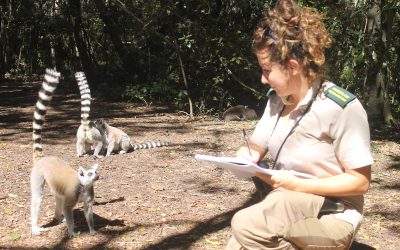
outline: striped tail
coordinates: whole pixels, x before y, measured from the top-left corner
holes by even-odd
[[[84,72],[76,72],[75,74],[75,78],[77,82],[80,91],[81,99],[81,123],[85,125],[89,125],[89,117],[91,101],[91,95],[89,86]]]
[[[145,143],[136,144],[132,144],[132,147],[134,151],[138,149],[146,149],[159,147],[166,146],[170,145],[170,143],[158,140],[154,140],[154,141],[145,142]]]
[[[46,71],[42,85],[38,95],[38,99],[36,103],[34,114],[33,127],[33,159],[34,165],[43,155],[42,151],[41,134],[47,109],[53,96],[55,90],[59,82],[60,73],[54,70],[50,69],[46,69]]]

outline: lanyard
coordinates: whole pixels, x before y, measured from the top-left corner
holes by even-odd
[[[275,159],[274,158],[272,169],[275,169],[276,164],[281,151],[283,147],[283,146],[289,137],[291,135],[295,132],[295,128],[299,125],[300,122],[310,109],[318,94],[321,87],[321,85],[318,90],[311,100],[309,102],[305,110],[299,119],[297,119],[297,120],[287,135],[284,139],[277,152]],[[279,114],[278,118],[271,134],[271,139],[283,112],[285,108],[285,104]]]

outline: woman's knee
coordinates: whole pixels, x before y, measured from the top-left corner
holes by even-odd
[[[241,211],[236,212],[233,217],[231,221],[231,227],[234,235],[242,235],[247,226],[247,223],[244,222],[248,221],[248,219],[244,210],[239,210]]]
[[[354,231],[353,227],[351,224],[336,218],[332,215],[325,215],[321,219],[315,218],[310,218],[298,221],[286,232],[285,238],[295,244],[302,249],[319,249],[323,248],[336,249],[346,249],[351,243]]]

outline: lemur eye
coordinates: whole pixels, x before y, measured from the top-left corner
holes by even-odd
[[[83,171],[82,173],[81,171],[80,176],[82,176],[83,178],[84,174]]]

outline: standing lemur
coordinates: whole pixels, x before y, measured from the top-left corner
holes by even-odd
[[[118,152],[121,154],[139,149],[155,148],[156,147],[168,146],[169,144],[168,142],[164,142],[159,140],[151,141],[139,144],[132,144],[129,136],[125,132],[118,128],[111,126],[102,119],[99,119],[94,122],[94,126],[98,129],[107,142],[107,151],[106,156],[110,156],[112,152]]]
[[[99,155],[106,145],[106,142],[104,137],[89,119],[90,112],[91,98],[90,89],[87,81],[84,72],[75,72],[75,78],[79,87],[80,91],[81,99],[81,124],[77,131],[77,140],[76,147],[78,158],[88,153],[91,149],[95,149],[94,150],[93,156],[98,157],[102,157]]]
[[[84,214],[89,227],[90,234],[95,234],[93,215],[94,191],[93,184],[99,177],[97,173],[97,164],[87,169],[80,167],[78,172],[73,169],[65,162],[59,158],[54,156],[50,156],[44,157],[42,151],[41,134],[46,112],[55,90],[59,81],[60,73],[54,70],[47,69],[35,108],[33,126],[33,161],[34,165],[31,172],[30,182],[31,188],[31,229],[33,235],[37,235],[44,231],[49,230],[38,226],[38,221],[39,217],[44,185],[47,183],[56,200],[55,217],[60,223],[64,216],[67,224],[69,236],[75,236],[74,229],[73,208],[79,202],[84,202]]]

